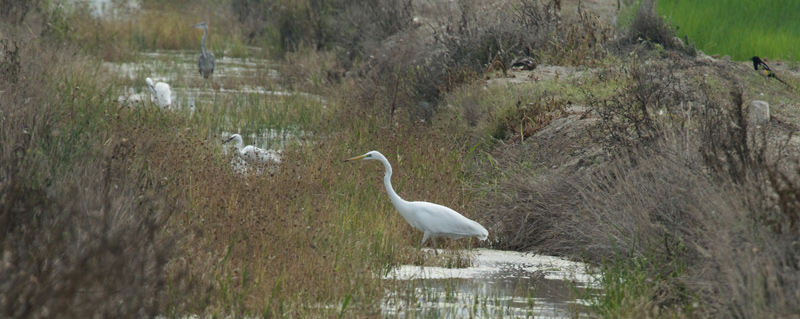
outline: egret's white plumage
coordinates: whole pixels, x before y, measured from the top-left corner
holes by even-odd
[[[253,146],[254,145],[243,146],[243,138],[238,134],[234,134],[230,137],[222,142],[225,143],[235,140],[237,152],[240,157],[251,166],[255,166],[267,164],[280,164],[282,160],[280,151],[270,149],[266,150]]]
[[[149,88],[152,95],[156,100],[159,106],[163,108],[170,106],[171,102],[171,91],[170,86],[166,83],[162,82],[154,83],[151,78],[146,78],[146,82]]]
[[[441,237],[446,237],[454,239],[468,237],[476,237],[484,241],[488,236],[488,231],[480,224],[447,207],[429,202],[419,201],[408,202],[404,200],[397,195],[391,184],[392,168],[387,159],[379,151],[371,151],[365,154],[348,159],[345,161],[368,160],[377,160],[383,163],[385,168],[384,185],[391,200],[396,209],[411,226],[424,232],[420,247],[430,238]]]

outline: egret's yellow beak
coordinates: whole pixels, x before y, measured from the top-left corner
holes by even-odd
[[[346,162],[350,162],[360,160],[366,157],[367,155],[368,154],[363,154],[365,155],[362,155],[350,158],[344,161]]]
[[[234,139],[234,137],[231,137],[222,141],[223,144],[228,142]]]

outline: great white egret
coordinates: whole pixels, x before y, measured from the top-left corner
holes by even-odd
[[[163,108],[170,106],[171,102],[171,90],[168,84],[163,82],[159,82],[154,84],[152,78],[146,78],[146,82],[152,95],[156,100],[159,106]]]
[[[231,137],[223,141],[223,144],[235,140],[238,155],[251,166],[257,166],[266,164],[271,165],[280,164],[282,160],[280,151],[270,149],[266,150],[253,146],[254,145],[243,146],[243,140],[240,134],[233,134]]]
[[[371,151],[365,154],[345,160],[349,162],[360,160],[377,160],[383,163],[385,169],[384,184],[387,192],[396,209],[411,226],[424,232],[420,247],[430,238],[435,241],[435,237],[447,237],[453,239],[468,237],[476,237],[482,240],[486,240],[489,232],[480,224],[447,207],[429,202],[419,201],[408,202],[400,198],[394,190],[391,184],[392,168],[387,159],[379,151]]]
[[[206,79],[210,77],[214,70],[215,64],[215,59],[212,53],[207,51],[205,47],[205,43],[208,33],[208,26],[206,22],[202,22],[193,25],[193,27],[204,30],[203,36],[201,42],[201,53],[198,58],[198,65],[199,73]]]

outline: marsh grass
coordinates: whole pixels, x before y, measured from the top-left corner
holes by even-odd
[[[463,212],[468,201],[459,180],[461,153],[440,146],[439,137],[425,128],[393,124],[366,106],[329,103],[326,112],[318,102],[299,95],[271,97],[255,94],[242,94],[234,96],[218,95],[192,117],[178,120],[168,127],[138,128],[127,133],[136,136],[143,134],[139,143],[152,144],[156,153],[146,156],[149,169],[185,197],[189,210],[172,218],[169,229],[187,235],[181,250],[186,252],[181,262],[192,273],[193,283],[212,289],[210,295],[193,297],[192,305],[197,311],[220,314],[321,315],[341,311],[339,307],[318,307],[313,305],[344,305],[345,296],[350,296],[344,311],[375,312],[383,291],[379,277],[389,266],[418,259],[416,246],[421,237],[394,211],[382,185],[382,168],[371,162],[341,163],[343,159],[374,149],[387,153],[395,169],[394,185],[403,198],[426,200],[441,203]],[[309,130],[308,142],[287,146],[285,162],[277,174],[237,175],[219,152],[219,131],[236,129],[245,133],[275,127]],[[465,244],[439,241],[440,247],[460,246]],[[159,135],[158,142],[147,142],[148,138]],[[171,117],[169,111],[160,116]]]
[[[206,167],[182,176],[194,176],[191,201],[198,211],[189,213],[183,223],[197,225],[204,235],[192,241],[186,251],[209,251],[215,258],[189,257],[199,276],[210,276],[209,271],[224,279],[232,275],[231,285],[216,284],[217,294],[246,299],[245,305],[235,310],[229,302],[218,300],[222,313],[238,313],[243,309],[259,312],[268,308],[273,311],[279,307],[262,304],[261,298],[251,299],[243,296],[269,296],[275,288],[278,301],[289,296],[299,296],[282,301],[295,306],[291,313],[304,313],[303,303],[339,304],[341,296],[353,295],[356,307],[367,307],[379,301],[381,283],[374,277],[389,265],[399,263],[415,255],[414,249],[418,236],[395,212],[384,192],[381,178],[382,168],[368,166],[369,162],[353,164],[340,161],[355,154],[342,153],[343,149],[392,149],[380,144],[395,142],[395,151],[427,149],[424,142],[397,143],[390,138],[375,138],[367,145],[357,142],[343,147],[334,142],[322,141],[293,149],[278,175],[237,177],[224,164],[211,171]],[[416,161],[395,161],[395,186],[404,197],[412,197],[404,189],[413,187],[420,194],[442,185],[438,183],[414,183],[414,178],[428,176],[427,181],[444,179],[433,168],[452,164],[455,158],[445,157],[446,161],[428,162],[429,167],[406,166]],[[348,143],[340,136],[335,140]],[[246,272],[253,280],[245,280]],[[425,198],[434,201],[441,198]],[[222,261],[214,263],[207,259]]]
[[[102,266],[126,263],[138,268],[112,267],[117,273],[101,275],[107,282],[73,280],[74,290],[50,290],[36,305],[69,297],[74,292],[102,284],[111,287],[97,290],[91,302],[112,305],[120,290],[138,295],[120,312],[106,312],[105,307],[72,309],[105,315],[202,313],[215,315],[318,316],[352,313],[376,313],[384,290],[380,275],[393,265],[418,259],[416,246],[422,236],[397,215],[382,186],[382,168],[371,162],[341,163],[343,159],[374,149],[387,153],[395,169],[394,186],[403,198],[441,203],[470,216],[470,196],[461,183],[464,154],[445,145],[440,134],[424,126],[389,121],[367,105],[347,105],[337,101],[328,104],[329,112],[300,95],[265,98],[262,94],[218,95],[191,116],[150,107],[133,106],[116,102],[117,93],[131,79],[126,75],[107,75],[98,61],[86,58],[73,47],[68,50],[58,49],[46,39],[30,42],[42,47],[25,47],[20,84],[3,83],[4,89],[19,93],[3,96],[2,188],[17,187],[18,183],[37,192],[16,198],[5,195],[3,203],[24,207],[44,196],[55,203],[52,207],[73,207],[72,200],[88,202],[64,215],[80,217],[64,226],[78,230],[88,228],[115,245],[125,242],[142,253],[124,250],[120,254],[77,256],[93,263],[69,264],[83,275],[101,274]],[[277,127],[312,131],[310,142],[287,146],[287,159],[277,174],[236,174],[220,150],[218,131],[238,129],[248,132]],[[8,243],[25,242],[15,231],[34,229],[39,234],[47,234],[47,229],[20,214],[9,215],[3,210]],[[15,278],[14,290],[29,278],[22,264],[3,272]],[[70,247],[87,247],[87,241],[68,237],[52,237]],[[62,246],[46,244],[37,258],[56,255]],[[96,210],[111,221],[103,224],[81,217]],[[122,215],[105,214],[91,198],[98,193],[99,206],[122,209]],[[63,282],[44,275],[35,275],[46,288]],[[17,265],[19,251],[13,244],[3,249],[14,258],[10,265]],[[463,247],[464,242],[439,240],[439,247]],[[8,316],[16,316],[27,310],[13,306]],[[141,270],[141,281],[124,281]],[[70,191],[72,179],[78,192]],[[100,246],[99,251],[119,248]],[[17,226],[32,222],[33,228]],[[251,80],[263,86],[262,78]]]

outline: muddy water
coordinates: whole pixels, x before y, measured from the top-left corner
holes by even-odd
[[[505,317],[518,318],[566,318],[585,317],[585,306],[580,298],[591,285],[591,277],[585,274],[586,265],[556,257],[506,251],[479,249],[472,252],[473,263],[472,267],[458,269],[403,265],[391,271],[385,278],[394,281],[397,288],[386,297],[382,306],[382,313],[385,318],[499,318]]]

